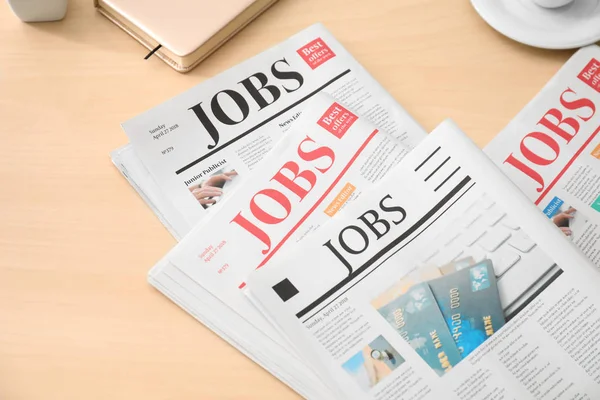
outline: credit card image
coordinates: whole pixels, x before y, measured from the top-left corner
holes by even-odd
[[[428,283],[449,330],[463,358],[467,356],[505,324],[505,320],[501,305],[492,262],[486,259],[472,266],[430,281]]]
[[[377,310],[398,333],[401,337],[405,339],[426,363],[440,376],[444,374],[461,361],[461,356],[435,300],[432,292],[427,283],[420,283],[412,286],[408,291]]]

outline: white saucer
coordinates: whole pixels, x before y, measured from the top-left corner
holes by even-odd
[[[538,6],[531,0],[471,0],[472,5],[484,20],[497,31],[514,40],[532,46],[550,49],[565,49],[576,48],[600,41],[600,0],[577,0],[563,7],[551,9]]]

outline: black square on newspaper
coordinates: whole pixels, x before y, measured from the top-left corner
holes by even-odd
[[[294,296],[300,292],[298,290],[287,278],[273,286],[273,289],[281,299],[285,302],[290,299]]]

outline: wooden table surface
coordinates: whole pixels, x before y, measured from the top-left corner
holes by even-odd
[[[446,117],[451,117],[483,147],[541,88],[573,52],[536,50],[514,42],[495,32],[480,19],[467,0],[301,0],[281,0],[190,74],[180,75],[157,59],[142,60],[148,51],[95,11],[91,0],[70,0],[67,16],[62,22],[29,24],[20,22],[0,0],[0,274],[0,400],[73,399],[296,399],[297,395],[146,284],[146,272],[176,242],[109,161],[109,151],[127,142],[119,123],[279,42],[314,22],[321,21],[428,131]]]

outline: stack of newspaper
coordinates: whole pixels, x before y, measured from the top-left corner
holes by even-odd
[[[131,143],[111,154],[116,166],[180,242],[149,271],[150,284],[301,395],[310,399],[600,399],[600,347],[596,338],[600,331],[600,276],[596,268],[600,262],[600,111],[600,48],[593,46],[580,50],[521,113],[481,152],[451,120],[443,121],[429,136],[322,25],[314,25],[267,51],[122,124]]]

